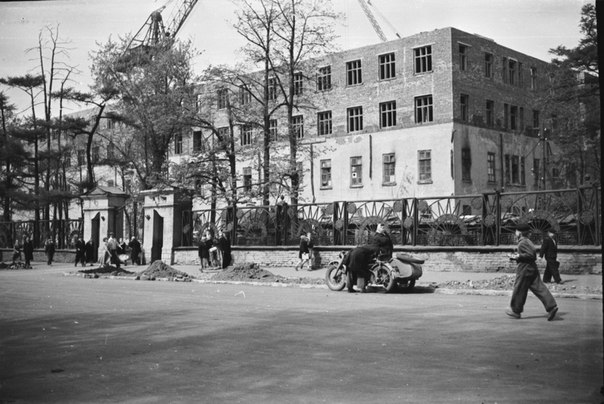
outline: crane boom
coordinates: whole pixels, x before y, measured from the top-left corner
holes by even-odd
[[[174,14],[170,16],[166,24],[164,24],[162,13],[166,7],[165,5],[156,10],[151,13],[143,25],[134,36],[128,45],[126,51],[143,47],[143,48],[156,46],[164,39],[170,37],[175,37],[196,4],[199,0],[181,0]]]
[[[377,34],[380,39],[385,42],[387,39],[383,31],[374,16],[368,5],[368,1],[364,0],[358,0],[358,1],[361,6],[361,7],[366,15]]]

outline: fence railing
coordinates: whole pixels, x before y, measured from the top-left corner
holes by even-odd
[[[83,219],[60,220],[41,220],[37,222],[33,220],[5,222],[0,222],[0,248],[9,248],[13,247],[16,241],[23,242],[23,237],[27,236],[32,240],[35,248],[42,248],[46,240],[50,237],[54,239],[56,244],[56,248],[73,248],[74,236],[83,234]]]
[[[219,210],[213,216],[210,210],[187,211],[183,213],[183,246],[197,245],[199,238],[206,229],[214,231],[221,228],[231,235],[232,245],[297,245],[301,234],[312,232],[315,240],[319,245],[356,245],[365,243],[379,222],[388,226],[394,244],[401,245],[468,246],[514,244],[514,228],[517,223],[527,223],[533,230],[531,237],[535,243],[540,243],[546,230],[551,227],[557,229],[559,245],[601,245],[601,211],[599,186],[575,189],[505,193],[496,192],[472,195],[393,199],[387,200],[341,201],[330,203],[302,204],[283,208],[275,205],[261,206],[230,207]]]

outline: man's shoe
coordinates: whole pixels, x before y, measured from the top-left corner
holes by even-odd
[[[548,316],[547,320],[550,321],[552,321],[555,317],[558,311],[558,307],[556,306],[548,312]]]
[[[521,318],[521,314],[517,313],[515,313],[511,308],[507,308],[505,312],[508,316],[512,318],[519,319]]]
[[[555,282],[560,285],[561,285],[565,283],[565,281],[563,280],[558,281],[560,282]]]

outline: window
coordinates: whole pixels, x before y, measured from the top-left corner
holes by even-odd
[[[509,121],[509,104],[505,103],[504,104],[504,126],[503,124],[504,129],[508,129]]]
[[[331,167],[331,161],[332,160],[329,159],[325,160],[321,160],[320,162],[321,178],[321,188],[331,188],[332,186]]]
[[[466,122],[468,121],[469,113],[468,114],[469,106],[469,96],[465,94],[461,94],[460,97],[460,118],[461,120]]]
[[[525,122],[524,109],[523,107],[519,107],[518,122],[518,128],[520,131],[524,131],[525,127]]]
[[[96,163],[100,161],[100,151],[98,146],[96,146],[92,148],[91,153],[92,151],[92,156],[91,156],[94,163]]]
[[[419,150],[418,153],[419,180],[420,183],[428,183],[432,181],[431,174],[431,150]]]
[[[269,78],[268,83],[268,99],[273,101],[277,99],[277,85],[276,78],[272,77],[274,78]]]
[[[525,172],[525,158],[521,156],[513,155],[507,155],[507,153],[504,157],[505,167],[505,180],[507,185],[511,184],[516,185],[526,185]]]
[[[85,150],[78,150],[77,155],[78,165],[81,166],[85,165],[86,163],[86,154]]]
[[[531,67],[530,70],[530,89],[533,90],[537,90],[537,70],[535,67]]]
[[[65,168],[67,168],[71,167],[72,161],[71,157],[72,157],[70,152],[68,151],[66,151],[65,154],[64,164]]]
[[[176,133],[174,139],[174,153],[178,155],[183,153],[183,138],[181,133]]]
[[[110,118],[106,118],[105,121],[105,125],[106,129],[114,129],[115,125],[115,124],[114,120]]]
[[[494,127],[494,101],[490,100],[486,100],[485,112],[486,120],[486,125],[490,127]]]
[[[513,105],[510,108],[510,129],[513,130],[518,130],[518,107]]]
[[[395,176],[395,153],[383,154],[383,185],[394,185],[396,181]]]
[[[433,106],[432,95],[426,95],[426,96],[415,97],[415,122],[420,123],[433,122]]]
[[[493,76],[493,54],[489,53],[485,53],[484,56],[484,73],[485,77],[490,78],[494,77]]]
[[[319,68],[317,76],[317,91],[326,91],[332,89],[331,76],[331,66],[327,66]]]
[[[495,173],[496,162],[495,157],[496,159],[495,153],[489,152],[488,151],[487,158],[487,179],[489,183],[494,183],[496,182]]]
[[[202,149],[202,134],[201,130],[196,130],[194,131],[193,132],[193,152],[200,152]]]
[[[362,157],[351,157],[350,161],[351,167],[351,186],[353,187],[362,185]]]
[[[462,181],[469,182],[471,182],[471,167],[472,163],[471,158],[471,149],[469,148],[462,148]]]
[[[241,105],[247,105],[251,102],[252,96],[248,89],[244,86],[240,86],[239,89],[240,101]]]
[[[347,108],[347,130],[349,133],[352,132],[361,131],[363,128],[363,112],[362,107],[357,107]]]
[[[396,74],[395,69],[395,53],[387,53],[389,54],[380,55],[378,56],[379,74],[379,79],[382,80],[390,79],[394,78]]]
[[[229,127],[219,127],[221,128],[217,128],[218,135],[220,138],[221,139],[226,139],[228,138],[230,134],[230,130]]]
[[[271,140],[274,141],[278,140],[278,123],[277,119],[270,119],[269,122],[269,135]]]
[[[533,183],[534,187],[538,188],[541,180],[540,165],[540,159],[533,159]]]
[[[303,73],[295,73],[293,78],[294,84],[294,95],[302,95],[303,93],[303,86],[304,78],[302,74]]]
[[[328,135],[332,133],[332,111],[325,111],[317,113],[317,123],[318,135],[322,136],[324,135]]]
[[[346,63],[347,80],[346,82],[348,86],[362,84],[362,77],[361,60],[351,61]]]
[[[537,132],[537,134],[540,130],[540,112],[537,110],[533,110],[533,127]]]
[[[244,167],[243,178],[243,187],[245,192],[251,192],[252,188],[252,172],[251,167]]]
[[[223,109],[227,108],[228,98],[228,90],[225,88],[218,90],[218,95],[217,93],[218,101],[218,109]]]
[[[252,143],[253,137],[253,133],[252,126],[250,125],[243,125],[241,129],[241,145],[244,146],[251,145]]]
[[[292,124],[293,130],[297,139],[301,139],[304,138],[304,124],[303,117],[302,115],[292,116]]]
[[[380,114],[380,127],[382,128],[395,127],[397,122],[396,119],[396,101],[389,101],[379,104]]]
[[[467,55],[469,47],[467,45],[459,44],[459,67],[461,71],[463,71],[467,70],[468,66],[468,62]]]
[[[414,49],[415,73],[423,73],[432,71],[432,50],[430,45]]]

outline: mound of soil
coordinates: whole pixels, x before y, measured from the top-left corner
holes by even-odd
[[[26,266],[24,262],[20,261],[13,263],[12,262],[8,263],[4,262],[0,262],[0,269],[16,270],[17,269],[32,269],[32,267],[30,266]]]
[[[220,272],[214,275],[211,279],[221,281],[246,281],[277,282],[285,280],[286,278],[279,276],[277,276],[270,272],[260,268],[258,264],[254,263],[245,264],[227,268]]]
[[[93,268],[85,270],[79,270],[78,273],[83,273],[83,274],[100,276],[104,275],[121,276],[131,276],[136,274],[126,270],[122,268],[118,269],[118,268],[109,264],[105,264],[104,266],[100,267]]]
[[[514,285],[515,275],[505,275],[503,276],[488,280],[470,281],[472,280],[464,281],[451,281],[439,283],[436,286],[440,288],[455,289],[477,289],[500,290],[512,290]]]
[[[153,280],[159,278],[166,278],[176,280],[190,281],[190,275],[184,272],[175,269],[159,260],[156,260],[146,269],[138,273],[139,279],[148,280]]]

